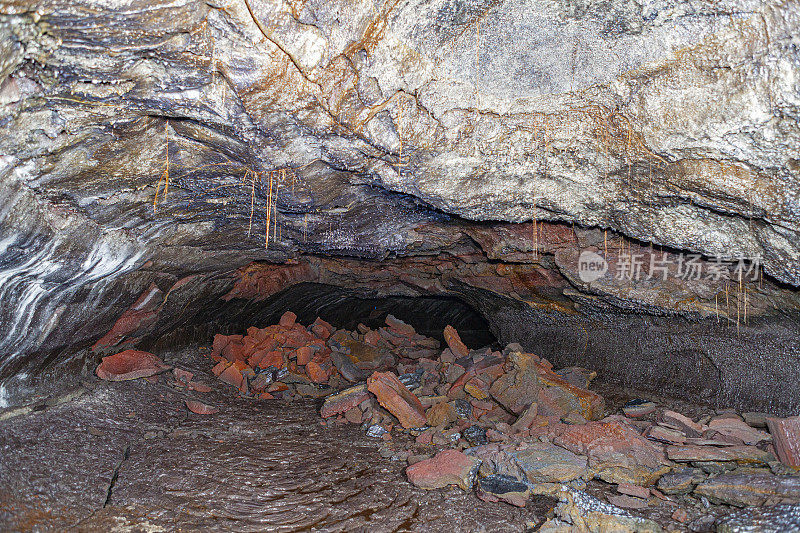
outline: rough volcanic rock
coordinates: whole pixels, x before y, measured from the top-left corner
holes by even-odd
[[[130,380],[154,375],[168,370],[173,367],[166,365],[156,356],[150,353],[137,350],[126,350],[117,354],[111,356],[103,357],[101,363],[96,370],[96,375],[102,379],[113,381],[119,381]]]
[[[669,462],[665,458],[661,447],[642,437],[628,425],[617,420],[606,422],[600,421],[568,426],[554,439],[554,443],[571,451],[589,457],[589,466],[596,472],[596,476],[609,483],[628,483],[645,486],[653,484],[659,477],[669,471]]]
[[[490,389],[491,396],[507,409],[515,414],[519,414],[538,399],[539,383],[538,371],[535,358],[532,354],[514,352],[509,354],[506,363],[506,373],[493,383]]]
[[[365,384],[362,384],[351,387],[333,395],[327,397],[321,409],[321,417],[326,418],[337,415],[357,406],[370,397]]]
[[[469,354],[469,349],[462,341],[457,331],[451,326],[449,325],[444,328],[444,337],[450,349],[457,359],[468,356]]]
[[[701,483],[694,490],[694,494],[708,498],[711,502],[739,506],[758,506],[782,504],[800,504],[800,476],[777,476],[768,473],[758,474],[748,472],[740,474],[734,473],[722,474]]]
[[[368,390],[375,395],[381,405],[397,417],[404,428],[423,427],[426,423],[425,411],[418,398],[404,386],[392,372],[375,372],[367,381]]]
[[[734,461],[744,464],[765,464],[776,459],[772,453],[758,448],[754,446],[729,446],[723,447],[688,445],[683,446],[679,445],[671,445],[666,448],[667,455],[670,460],[678,462],[721,461]]]
[[[638,533],[662,533],[662,528],[655,522],[645,518],[633,516],[628,512],[620,508],[602,501],[584,492],[563,488],[558,495],[559,502],[555,509],[556,517],[547,520],[538,531],[549,533],[567,533],[573,531],[601,532],[610,531],[634,531]]]
[[[201,0],[137,1],[123,7],[99,0],[45,0],[32,12],[24,2],[9,2],[0,16],[4,57],[0,71],[0,231],[2,307],[0,311],[0,378],[6,391],[11,377],[75,367],[77,349],[101,342],[136,342],[212,311],[219,300],[266,299],[293,284],[312,281],[405,296],[456,294],[486,311],[503,342],[518,341],[555,363],[557,353],[625,383],[643,383],[657,389],[687,367],[696,371],[675,389],[770,405],[789,413],[799,405],[796,318],[800,274],[797,197],[800,153],[795,43],[799,9],[795,4],[734,0],[716,3],[612,1],[598,8],[537,0],[455,8],[444,0],[380,7],[335,2],[210,4]],[[606,274],[590,282],[581,277],[580,256],[592,252],[606,262]],[[164,296],[149,300],[146,316],[125,315],[154,282]],[[680,278],[688,253],[704,274]],[[716,258],[733,263],[713,271]]]
[[[406,468],[406,473],[410,482],[421,488],[429,490],[443,488],[449,485],[456,485],[464,490],[468,490],[472,488],[479,465],[479,461],[456,450],[449,449],[438,453],[434,457],[416,463]]]
[[[770,432],[774,440],[775,449],[781,462],[792,467],[800,467],[800,416],[782,419],[767,417],[766,422]]]

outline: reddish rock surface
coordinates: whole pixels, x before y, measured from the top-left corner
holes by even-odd
[[[409,337],[414,336],[416,333],[415,329],[410,325],[397,318],[390,314],[385,320],[386,324],[394,331],[402,335]]]
[[[240,370],[234,365],[230,365],[222,371],[218,377],[222,381],[239,389],[241,389],[244,378]]]
[[[772,453],[760,449],[754,446],[730,446],[720,447],[712,446],[690,445],[683,446],[677,445],[671,445],[666,448],[669,459],[678,462],[715,461],[734,461],[745,464],[766,464],[776,459]]]
[[[111,356],[103,357],[101,364],[96,368],[96,374],[99,378],[110,381],[119,381],[128,380],[151,376],[170,369],[171,367],[163,363],[159,358],[152,354],[147,352],[136,350],[127,350]]]
[[[465,490],[470,490],[474,482],[475,474],[479,465],[479,461],[473,457],[468,456],[457,450],[448,449],[440,452],[432,458],[415,463],[406,469],[407,476],[410,482],[421,488],[429,490],[443,488],[449,485],[456,485]]]
[[[674,411],[667,410],[662,414],[663,422],[680,430],[688,437],[700,437],[703,433],[703,427],[686,416]]]
[[[457,331],[451,325],[447,325],[444,330],[444,338],[450,349],[457,358],[469,356],[469,349],[462,341]]]
[[[192,372],[178,368],[174,368],[173,373],[177,381],[182,382],[188,384],[192,379],[194,375]]]
[[[118,344],[127,337],[145,331],[157,321],[158,315],[158,310],[164,299],[164,293],[152,282],[149,287],[139,297],[119,318],[108,333],[96,342],[92,347],[92,351],[99,351]]]
[[[782,463],[793,467],[800,468],[800,416],[786,418],[767,418],[766,421],[770,432],[773,438],[775,450],[779,458]]]
[[[376,396],[380,404],[395,416],[396,416],[404,428],[421,427],[426,425],[426,418],[424,410],[418,398],[409,391],[397,378],[392,372],[375,372],[367,381],[368,390]]]
[[[306,372],[308,376],[313,382],[318,383],[324,383],[330,377],[329,369],[325,368],[320,364],[311,360],[306,366]]]
[[[311,361],[313,356],[315,352],[313,348],[309,346],[302,346],[295,351],[297,364],[302,366],[306,365]]]
[[[205,404],[199,401],[193,400],[186,400],[185,403],[187,408],[192,412],[197,414],[206,415],[214,414],[219,412],[218,408]]]
[[[296,314],[290,311],[286,311],[281,317],[279,321],[279,326],[286,328],[291,328],[295,323],[297,318]]]
[[[560,435],[554,438],[554,443],[576,453],[589,456],[589,465],[598,472],[598,477],[610,483],[627,483],[645,486],[653,484],[658,478],[669,470],[669,462],[665,459],[663,448],[641,436],[633,428],[618,420],[612,420],[565,426],[560,431]]]

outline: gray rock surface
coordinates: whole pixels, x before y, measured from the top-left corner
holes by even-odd
[[[162,1],[134,0],[122,7],[99,0],[49,0],[37,3],[9,0],[0,5],[0,334],[0,402],[7,403],[12,378],[78,368],[89,358],[65,356],[94,344],[154,281],[165,294],[152,325],[136,333],[143,338],[167,330],[230,291],[237,269],[255,260],[281,263],[291,258],[345,256],[361,260],[483,254],[476,266],[409,289],[406,279],[414,264],[394,271],[394,284],[375,290],[409,295],[452,291],[451,277],[473,285],[487,259],[524,261],[531,268],[496,292],[517,301],[552,300],[582,312],[641,313],[724,320],[739,327],[740,315],[779,317],[796,308],[800,278],[799,200],[800,140],[799,7],[782,1],[613,0],[599,4],[542,0],[369,2]],[[575,265],[581,248],[603,248],[603,228],[625,248],[649,242],[668,251],[760,259],[766,279],[746,286],[651,280],[631,283],[606,277],[594,284],[582,283]],[[743,349],[758,361],[757,389],[770,381],[774,368],[796,368],[795,322],[757,326],[790,330],[762,355]],[[576,245],[564,247],[531,239],[530,221],[578,224]],[[760,395],[719,377],[728,397],[747,403]],[[334,285],[358,286],[358,282],[327,264],[321,275]],[[800,403],[781,389],[768,402],[785,410]],[[717,340],[734,335],[730,327],[697,349],[714,353]],[[649,350],[661,361],[670,350],[660,345]]]

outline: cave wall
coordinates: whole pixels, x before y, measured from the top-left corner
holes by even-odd
[[[98,0],[6,0],[0,4],[0,345],[0,403],[15,377],[38,376],[186,323],[238,287],[250,263],[271,264],[272,283],[236,297],[255,298],[304,280],[385,294],[416,296],[479,289],[506,299],[509,316],[494,324],[501,336],[568,360],[551,338],[570,346],[573,328],[540,320],[531,310],[549,309],[587,321],[604,312],[585,363],[631,360],[631,376],[652,367],[636,361],[691,360],[689,341],[647,352],[665,321],[684,321],[701,353],[736,353],[740,367],[711,354],[712,366],[734,369],[758,362],[762,384],[778,377],[773,368],[797,366],[794,319],[800,282],[800,120],[800,9],[795,2],[746,0],[472,1],[451,0],[374,2],[133,0],[122,6]],[[720,256],[733,262],[723,279],[620,279],[612,275],[624,252],[641,254],[645,266],[656,254],[698,254],[707,266]],[[608,260],[609,276],[586,283],[577,271],[580,254],[590,249]],[[755,279],[735,280],[735,263],[740,257],[757,266]],[[794,407],[775,394],[766,403]],[[615,380],[629,379],[606,363]],[[725,399],[740,394],[719,386]],[[610,349],[625,338],[626,351]],[[480,309],[488,297],[469,302]]]

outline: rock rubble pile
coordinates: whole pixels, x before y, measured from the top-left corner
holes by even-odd
[[[287,311],[276,325],[248,328],[246,335],[216,335],[208,357],[214,360],[213,374],[243,397],[266,400],[319,399],[322,425],[357,424],[371,437],[381,440],[382,456],[407,462],[408,481],[428,491],[454,485],[486,501],[525,506],[532,496],[546,496],[559,500],[542,531],[567,531],[577,527],[659,531],[662,526],[645,515],[668,512],[671,521],[700,530],[735,507],[779,506],[792,521],[800,504],[799,445],[800,417],[777,419],[761,413],[722,411],[695,419],[652,401],[635,398],[616,412],[609,412],[602,396],[588,389],[596,374],[579,366],[556,370],[548,361],[511,344],[503,350],[469,349],[450,325],[443,331],[444,347],[435,339],[418,334],[413,327],[389,314],[385,326],[374,330],[360,324],[357,331],[338,329],[318,317],[308,328],[297,322],[296,314]],[[116,380],[150,376],[170,369],[151,353],[129,350],[104,359],[96,373],[102,378]],[[175,385],[199,392],[211,390],[207,385],[194,381],[190,372],[174,368]],[[206,416],[217,412],[217,407],[194,400],[185,402],[189,411]],[[606,488],[599,496],[586,492],[597,485]]]

